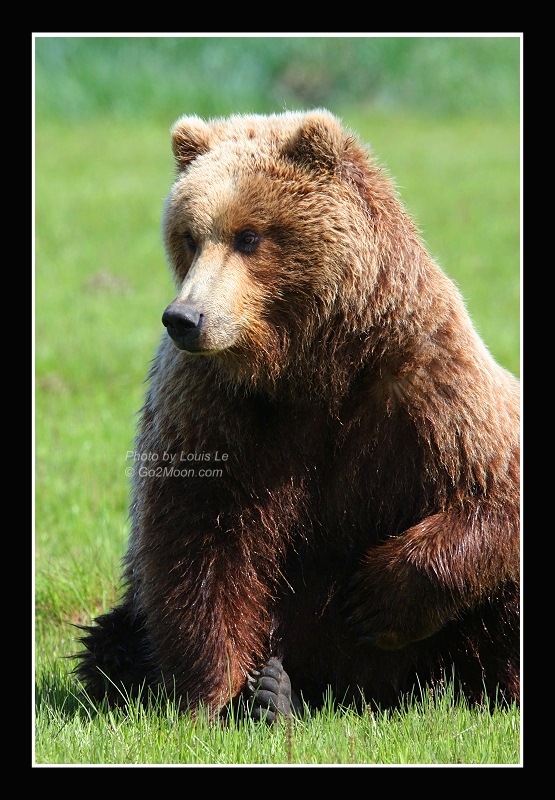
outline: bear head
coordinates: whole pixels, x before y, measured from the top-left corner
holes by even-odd
[[[310,112],[241,116],[205,121],[197,117],[181,117],[172,128],[172,148],[178,172],[162,215],[164,243],[179,294],[164,312],[163,322],[177,349],[213,359],[237,377],[274,382],[285,373],[296,372],[296,385],[312,360],[322,361],[322,343],[331,359],[339,342],[370,328],[385,310],[388,293],[377,289],[380,274],[394,263],[410,261],[395,253],[398,243],[415,240],[410,220],[404,215],[390,180],[337,118],[323,109]],[[406,221],[404,236],[388,229],[387,220]]]

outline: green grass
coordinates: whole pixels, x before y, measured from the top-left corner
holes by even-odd
[[[94,713],[70,675],[78,632],[71,624],[85,622],[114,603],[128,532],[126,454],[133,445],[136,415],[141,405],[147,369],[162,331],[161,313],[174,294],[161,244],[160,219],[163,201],[173,177],[168,127],[181,112],[205,113],[211,88],[197,79],[198,108],[179,102],[179,75],[153,99],[153,83],[183,50],[176,44],[155,45],[145,58],[142,72],[132,45],[66,46],[47,41],[38,60],[35,191],[35,415],[35,639],[36,707],[34,757],[36,764],[352,764],[514,764],[519,762],[519,713],[516,709],[490,714],[450,702],[450,696],[418,704],[390,717],[325,710],[313,718],[296,721],[292,732],[251,725],[225,727],[178,716],[171,703],[149,709],[131,705],[130,712]],[[485,113],[481,103],[459,116],[425,114],[403,98],[414,78],[398,80],[393,72],[405,62],[433,64],[445,42],[425,52],[412,45],[404,49],[391,43],[351,53],[351,59],[380,58],[392,77],[387,101],[377,105],[326,103],[368,142],[392,174],[432,253],[460,287],[474,321],[494,356],[513,373],[520,374],[520,285],[519,120],[513,104],[503,105],[503,113]],[[493,74],[502,98],[514,79],[514,59],[503,62],[511,46],[496,46],[487,71],[478,56],[483,46],[468,48],[484,75],[484,93]],[[264,67],[276,85],[282,51],[268,45],[270,64]],[[217,113],[248,110],[251,95],[246,92],[231,110],[220,104]],[[138,73],[114,69],[125,50]],[[464,61],[457,43],[448,70],[457,73]],[[316,43],[313,58],[301,63],[320,64],[323,56]],[[216,51],[220,63],[227,64],[225,48]],[[281,110],[275,105],[268,109],[258,96],[258,110]],[[196,60],[209,58],[200,47]],[[247,48],[253,59],[258,45]]]
[[[39,678],[36,695],[36,748],[45,764],[281,765],[519,765],[520,714],[514,707],[492,712],[468,708],[464,702],[454,702],[450,689],[434,699],[428,692],[423,699],[392,713],[366,711],[361,714],[333,706],[330,697],[324,707],[310,716],[283,722],[271,728],[250,720],[210,723],[202,709],[196,719],[178,713],[176,704],[164,697],[153,705],[131,702],[126,709],[96,709],[78,694],[58,662],[52,662],[50,676]]]
[[[324,105],[336,108],[384,109],[393,113],[400,108],[429,115],[477,114],[488,119],[518,113],[521,37],[469,36],[268,36],[178,37],[41,37],[36,39],[37,108],[40,115],[70,120],[87,119],[103,113],[109,117],[163,121],[184,113],[197,113],[203,116],[242,112],[267,112]]]

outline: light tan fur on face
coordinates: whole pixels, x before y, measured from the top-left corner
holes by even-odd
[[[256,279],[252,261],[260,260],[261,253],[250,255],[238,253],[234,248],[234,236],[245,230],[261,231],[261,219],[255,212],[243,213],[241,209],[241,194],[232,178],[227,175],[221,163],[210,168],[210,193],[199,192],[193,175],[182,180],[176,187],[167,207],[165,232],[167,248],[173,265],[179,292],[176,301],[193,306],[206,318],[201,338],[202,352],[208,354],[226,350],[255,332],[262,318],[266,295],[264,285]],[[194,256],[188,252],[183,237],[186,232],[192,236],[197,246]],[[263,241],[260,245],[262,255],[268,250],[268,243]]]

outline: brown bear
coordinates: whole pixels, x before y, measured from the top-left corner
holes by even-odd
[[[91,698],[112,701],[165,687],[186,709],[207,708],[213,718],[238,705],[271,722],[297,708],[317,707],[329,691],[339,703],[391,708],[420,687],[442,688],[448,680],[473,703],[518,702],[520,651],[519,616],[519,383],[495,362],[475,330],[457,288],[430,257],[390,178],[355,136],[332,113],[319,109],[304,113],[235,116],[210,121],[182,116],[171,129],[177,176],[165,205],[163,224],[165,246],[178,294],[162,315],[165,332],[151,370],[134,453],[130,543],[125,559],[125,593],[120,603],[86,629],[76,672]]]

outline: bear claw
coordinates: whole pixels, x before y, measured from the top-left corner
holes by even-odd
[[[250,696],[249,703],[250,716],[257,721],[264,721],[268,724],[273,724],[281,717],[290,717],[296,712],[300,711],[300,703],[291,688],[291,682],[280,661],[272,657],[261,669],[251,671],[247,679],[247,691]]]

